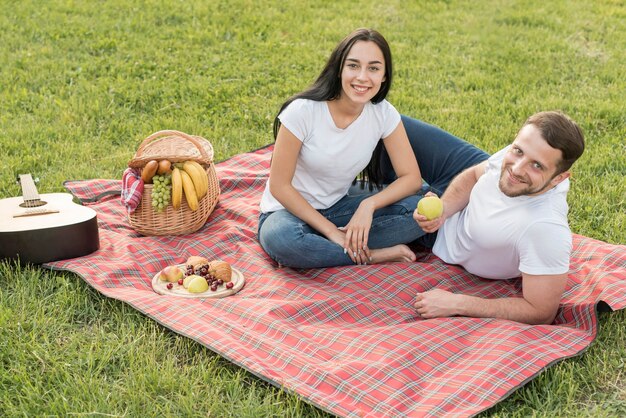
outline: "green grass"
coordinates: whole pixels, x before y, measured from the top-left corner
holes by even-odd
[[[283,99],[305,87],[316,77],[333,46],[355,27],[375,27],[388,38],[394,54],[395,79],[389,99],[401,112],[438,125],[492,152],[508,143],[527,116],[539,110],[562,109],[579,122],[586,134],[587,150],[575,167],[570,196],[570,224],[574,232],[612,243],[626,243],[626,76],[626,7],[622,1],[389,1],[363,2],[315,0],[308,1],[142,1],[0,0],[0,180],[0,198],[21,195],[14,176],[28,171],[41,179],[37,189],[46,193],[62,191],[65,179],[118,178],[143,138],[160,129],[176,129],[208,138],[214,144],[217,160],[271,143],[271,122]],[[0,263],[0,416],[57,416],[80,415],[113,416],[327,416],[324,412],[234,366],[197,343],[170,332],[121,302],[102,297],[75,275],[19,267],[7,262]],[[584,355],[558,363],[483,415],[488,416],[626,416],[626,314],[622,311],[601,315],[598,339]]]

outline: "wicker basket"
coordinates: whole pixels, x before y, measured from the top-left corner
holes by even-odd
[[[140,234],[148,236],[181,235],[195,232],[205,224],[218,202],[220,193],[219,183],[213,162],[213,148],[209,141],[201,137],[188,135],[182,132],[171,130],[163,130],[155,133],[146,138],[140,145],[135,155],[128,165],[132,168],[142,168],[148,161],[167,159],[173,163],[191,160],[197,161],[206,169],[209,185],[207,193],[200,201],[197,211],[192,211],[183,197],[180,207],[176,209],[170,204],[164,210],[159,212],[153,209],[151,202],[153,184],[145,184],[141,202],[134,212],[129,215],[129,224]]]

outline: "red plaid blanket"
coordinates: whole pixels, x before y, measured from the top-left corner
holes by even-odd
[[[121,180],[95,180],[66,182],[68,190],[98,212],[102,248],[89,256],[46,264],[48,268],[73,271],[105,296],[122,300],[172,330],[193,339],[240,366],[274,384],[293,391],[320,408],[343,417],[473,415],[492,406],[554,362],[582,353],[596,336],[596,305],[602,301],[614,310],[626,307],[626,246],[611,245],[576,235],[569,284],[553,326],[530,326],[503,320],[463,318],[421,320],[411,307],[415,293],[439,286],[453,291],[488,297],[518,296],[521,290],[519,280],[489,281],[472,276],[456,267],[446,265],[429,253],[418,254],[418,262],[299,271],[278,267],[263,252],[256,239],[259,198],[268,174],[270,147],[238,156],[217,165],[222,191],[221,201],[202,230],[186,236],[164,237],[140,237],[128,226],[119,196]],[[182,263],[193,253],[226,260],[242,271],[248,281],[240,293],[223,299],[189,299],[158,295],[151,289],[151,279],[164,265]]]

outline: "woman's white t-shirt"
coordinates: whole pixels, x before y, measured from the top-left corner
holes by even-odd
[[[279,118],[283,126],[302,142],[302,146],[297,161],[292,183],[295,188],[314,209],[325,209],[330,207],[346,195],[354,179],[366,167],[379,140],[388,136],[396,129],[401,120],[399,112],[386,99],[376,104],[367,103],[359,116],[345,129],[337,128],[333,120],[326,101],[316,101],[304,99],[296,99],[280,113]],[[285,208],[270,194],[269,179],[261,199],[260,208],[263,213],[271,212]]]

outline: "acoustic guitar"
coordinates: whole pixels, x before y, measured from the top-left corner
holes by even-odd
[[[37,264],[87,255],[99,249],[99,237],[96,213],[93,209],[74,203],[72,194],[64,193],[38,194],[35,184],[30,174],[22,174],[19,178],[23,196],[0,200],[0,259],[15,259],[24,264],[28,263]]]

